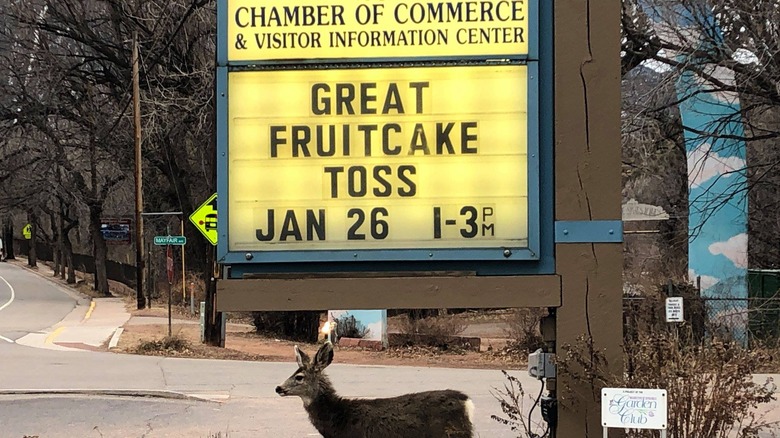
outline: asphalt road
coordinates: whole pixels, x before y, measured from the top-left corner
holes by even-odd
[[[60,321],[75,308],[77,301],[73,296],[58,288],[53,287],[52,283],[9,263],[0,263],[0,343],[16,340],[30,333],[34,333],[51,326]]]
[[[183,359],[127,355],[79,350],[67,351],[21,345],[13,341],[31,333],[43,339],[61,319],[81,321],[86,303],[47,280],[16,266],[0,263],[0,343],[0,438],[38,437],[42,438],[175,437],[213,438],[286,438],[320,436],[309,422],[299,399],[278,397],[273,389],[297,369],[297,365],[292,362],[277,363]],[[359,366],[332,364],[327,371],[339,394],[352,397],[388,397],[416,391],[450,388],[465,391],[476,404],[475,428],[478,437],[499,438],[526,436],[492,420],[491,415],[501,414],[500,406],[491,393],[506,383],[500,371],[405,367]],[[526,392],[523,405],[524,417],[533,404],[531,397],[537,395],[541,384],[522,371],[515,371]],[[759,407],[757,414],[766,421],[780,421],[778,401]],[[756,381],[762,383],[772,376],[755,376]],[[538,422],[539,412],[536,408],[531,421]],[[774,437],[770,431],[759,435],[763,438]]]
[[[10,342],[26,334],[47,330],[74,309],[77,301],[52,283],[18,267],[0,263],[0,274],[10,285],[0,278],[0,332],[7,340],[0,340],[0,438],[21,438],[25,436],[56,437],[228,437],[232,438],[269,437],[277,438],[319,436],[309,422],[299,399],[278,397],[273,389],[296,370],[291,349],[290,363],[270,363],[167,358],[84,351],[59,351],[25,346]],[[328,373],[340,395],[357,397],[388,397],[416,391],[450,388],[462,390],[471,396],[476,406],[475,425],[479,436],[500,438],[519,436],[491,419],[489,415],[501,413],[499,405],[490,392],[505,383],[500,371],[376,366],[355,366],[335,364],[328,367]],[[517,372],[527,383],[527,392],[537,394],[540,383]]]
[[[0,357],[6,358],[0,374],[0,394],[9,389],[42,390],[43,394],[32,395],[19,393],[0,397],[0,435],[11,437],[35,436],[50,437],[208,437],[217,432],[230,437],[292,437],[319,436],[308,422],[300,400],[293,398],[279,398],[273,389],[298,367],[293,363],[265,363],[145,357],[87,352],[81,353],[41,350],[18,346],[0,345]],[[463,390],[472,397],[477,408],[476,426],[481,437],[504,437],[517,436],[491,419],[489,415],[499,413],[499,406],[490,394],[491,387],[502,385],[502,377],[498,371],[335,365],[327,371],[341,395],[367,397],[393,396],[407,392],[451,387]],[[195,399],[178,400],[158,397],[157,391],[168,391]],[[55,395],[58,391],[79,390],[81,395]],[[119,393],[113,397],[100,394]]]

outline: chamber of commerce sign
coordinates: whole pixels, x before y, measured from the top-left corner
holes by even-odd
[[[521,65],[266,71],[231,72],[228,78],[228,251],[301,250],[527,247],[529,234],[528,141],[528,67]]]
[[[255,61],[296,61],[318,59],[354,59],[450,57],[511,57],[528,55],[529,45],[529,4],[524,0],[498,0],[435,2],[420,2],[401,0],[374,0],[362,1],[350,0],[334,3],[318,0],[271,0],[267,1],[247,0],[227,0],[221,23],[226,29],[227,58],[228,62]]]

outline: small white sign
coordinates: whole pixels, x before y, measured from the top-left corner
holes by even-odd
[[[609,388],[603,388],[601,401],[602,413],[601,417],[603,427],[610,428],[648,429],[665,430],[667,426],[667,390],[655,389]]]
[[[665,305],[666,313],[666,322],[684,322],[684,316],[683,297],[670,297],[666,299]]]

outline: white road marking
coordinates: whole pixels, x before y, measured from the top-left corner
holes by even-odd
[[[10,298],[6,303],[1,306],[0,307],[0,311],[1,311],[8,306],[14,301],[15,297],[15,291],[13,287],[11,285],[4,277],[0,276],[0,280],[2,280],[7,285],[11,292]]]
[[[7,307],[14,301],[15,297],[15,290],[7,280],[1,276],[0,275],[0,280],[2,280],[7,285],[11,292],[10,299],[0,307],[0,311],[1,311]],[[0,334],[0,339],[9,343],[15,343],[14,341],[1,335]]]

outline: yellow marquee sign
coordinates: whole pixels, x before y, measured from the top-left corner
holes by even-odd
[[[391,58],[422,57],[460,57],[469,56],[492,57],[520,56],[528,54],[529,24],[528,2],[524,0],[493,0],[438,2],[421,2],[401,0],[350,0],[334,3],[317,0],[227,0],[227,61],[260,61],[283,60]]]
[[[520,65],[390,68],[308,71],[260,71],[232,72],[228,78],[228,167],[229,251],[325,249],[350,249],[523,247],[528,245],[528,170],[527,67]]]

